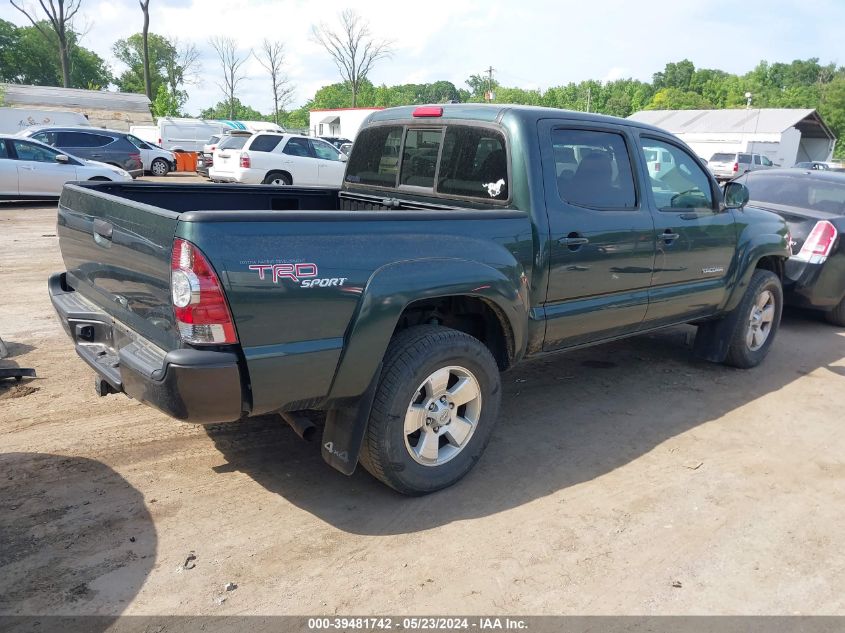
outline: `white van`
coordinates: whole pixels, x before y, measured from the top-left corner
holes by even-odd
[[[15,134],[29,127],[37,125],[62,126],[90,126],[88,119],[82,114],[78,112],[66,111],[40,110],[34,109],[1,107],[0,112],[0,133]]]
[[[184,151],[188,152],[201,151],[202,147],[210,137],[227,127],[216,121],[188,118],[162,117],[157,120],[157,126],[130,126],[130,133],[146,141],[150,142],[170,151]]]
[[[188,118],[160,117],[156,126],[130,126],[130,133],[145,141],[158,145],[163,148],[172,151],[201,152],[204,146],[212,136],[219,135],[228,130],[267,131],[284,132],[283,128],[273,123],[258,121],[241,121],[209,120]]]

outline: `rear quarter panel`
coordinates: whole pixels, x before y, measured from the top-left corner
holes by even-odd
[[[356,372],[344,382],[343,397],[360,395],[372,377],[403,308],[414,299],[436,292],[459,295],[468,292],[502,294],[494,286],[511,288],[510,297],[526,307],[514,318],[527,320],[527,295],[522,291],[531,277],[533,239],[528,215],[517,211],[439,212],[317,212],[251,213],[252,221],[200,221],[202,214],[184,214],[176,233],[200,246],[216,269],[225,288],[252,383],[253,414],[318,405],[326,400],[342,353],[354,328],[369,333],[356,347]],[[405,271],[398,286],[379,284],[380,275],[398,265]],[[488,270],[490,274],[466,274],[461,262],[469,262]],[[272,265],[283,265],[274,280]],[[392,287],[389,292],[372,293],[376,288]]]

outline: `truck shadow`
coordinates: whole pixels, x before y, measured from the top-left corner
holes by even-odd
[[[17,622],[7,617],[39,615],[62,616],[97,615],[102,617],[87,619],[83,623],[86,630],[106,630],[137,594],[154,565],[157,548],[157,535],[142,494],[117,473],[101,462],[80,457],[37,453],[7,453],[0,455],[0,544],[0,620],[11,626]],[[17,624],[33,626],[32,620],[19,620]]]
[[[687,326],[526,363],[503,375],[504,392],[499,422],[489,446],[475,469],[454,487],[422,498],[407,498],[391,491],[360,468],[350,479],[329,468],[321,459],[319,442],[304,443],[276,416],[267,416],[206,429],[229,463],[221,470],[239,470],[266,488],[341,530],[357,534],[378,535],[416,532],[456,521],[495,514],[598,477],[637,459],[663,442],[777,390],[822,367],[842,377],[844,368],[832,365],[845,358],[845,337],[842,330],[829,326],[811,314],[790,311],[785,317],[779,339],[765,362],[754,370],[742,371],[693,359],[688,341],[694,328]],[[262,438],[260,443],[247,440],[253,433]]]

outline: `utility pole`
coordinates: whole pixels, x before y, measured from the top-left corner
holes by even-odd
[[[586,110],[588,113],[591,112],[591,85],[588,85],[587,94],[587,106]]]
[[[494,97],[493,88],[493,76],[494,68],[491,66],[485,71],[488,75],[488,90],[485,96],[485,101],[492,101]]]

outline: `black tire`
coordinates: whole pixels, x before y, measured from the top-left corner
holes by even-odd
[[[290,176],[285,173],[279,172],[269,172],[262,183],[264,184],[280,186],[289,186],[292,184],[292,180]]]
[[[837,306],[832,310],[826,313],[825,312],[825,317],[828,322],[836,326],[845,327],[845,298],[843,298]]]
[[[153,160],[150,166],[150,173],[154,176],[162,177],[167,175],[170,171],[170,166],[165,159],[157,158]],[[156,173],[158,169],[160,173]]]
[[[422,495],[448,487],[464,477],[478,460],[489,442],[498,414],[501,395],[501,380],[497,365],[489,350],[477,339],[465,333],[439,326],[419,326],[405,330],[393,338],[386,352],[370,418],[359,461],[372,475],[398,492],[408,495]],[[455,455],[442,464],[426,465],[415,460],[406,444],[405,416],[423,382],[441,368],[456,367],[467,369],[475,379],[480,393],[480,408],[472,432]],[[438,437],[442,445],[449,444],[448,438]]]
[[[737,307],[736,322],[732,336],[725,364],[735,367],[745,369],[757,366],[764,360],[776,336],[780,323],[783,305],[783,293],[780,279],[772,272],[758,268],[753,274],[751,281],[741,302]],[[764,342],[758,349],[754,349],[748,342],[749,330],[751,326],[752,312],[756,307],[762,296],[766,292],[770,293],[773,300],[774,313],[769,330]]]

